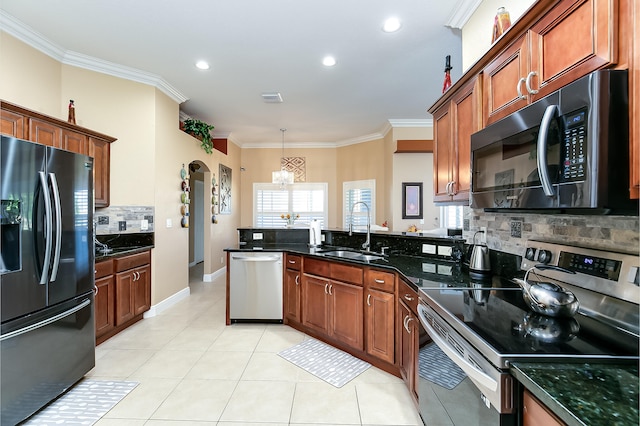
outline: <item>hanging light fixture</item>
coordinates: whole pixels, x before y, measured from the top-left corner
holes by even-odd
[[[272,172],[272,183],[279,184],[282,189],[288,184],[292,184],[294,181],[294,175],[290,172],[285,169],[284,152],[284,134],[287,129],[282,127],[280,130],[282,133],[282,147],[281,166],[280,170]]]

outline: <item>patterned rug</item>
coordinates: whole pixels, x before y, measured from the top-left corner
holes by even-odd
[[[466,378],[466,374],[434,343],[420,349],[419,354],[419,375],[423,378],[445,388],[450,390],[454,388]]]
[[[279,355],[288,361],[332,385],[339,388],[343,386],[347,383],[370,367],[370,364],[359,359],[349,354],[317,340],[313,339],[308,339],[292,347],[279,352]]]
[[[36,425],[78,425],[89,426],[95,423],[137,386],[138,382],[103,381],[84,379],[57,399],[22,424],[29,426]]]

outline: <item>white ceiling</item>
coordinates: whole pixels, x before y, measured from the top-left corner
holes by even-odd
[[[345,144],[381,135],[390,126],[422,126],[429,122],[428,108],[441,94],[445,55],[452,55],[452,81],[461,75],[461,31],[447,27],[461,10],[458,2],[435,0],[34,0],[0,0],[4,21],[34,32],[59,49],[63,57],[80,59],[76,63],[106,62],[112,68],[122,67],[129,73],[157,77],[166,92],[183,103],[180,109],[190,116],[215,125],[214,136],[230,138],[240,146],[279,146],[282,136],[279,128],[288,128],[285,138],[288,146],[314,146]],[[389,16],[397,16],[403,24],[399,32],[388,34],[381,30],[383,22]],[[272,91],[281,92],[283,104],[264,104],[260,94]],[[325,55],[335,55],[337,64],[329,69],[320,63]],[[202,59],[211,63],[211,69],[204,71],[195,68],[194,63]]]

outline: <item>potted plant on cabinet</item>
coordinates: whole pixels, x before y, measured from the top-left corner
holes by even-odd
[[[188,119],[183,122],[182,130],[200,140],[202,149],[209,154],[211,154],[213,150],[213,143],[210,132],[215,127],[206,123],[202,121],[194,119]]]

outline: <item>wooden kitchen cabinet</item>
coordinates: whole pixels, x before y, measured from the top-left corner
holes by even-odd
[[[417,309],[418,297],[416,292],[403,283],[400,283],[398,297],[398,312],[397,319],[399,326],[399,340],[398,344],[399,348],[399,368],[401,377],[405,382],[416,404],[418,400],[417,388],[418,380],[418,355],[420,339],[420,329],[417,316]]]
[[[109,207],[110,199],[110,144],[116,140],[115,138],[51,117],[27,109],[4,101],[0,101],[0,133],[11,136],[89,156],[94,158],[94,180],[95,208]]]
[[[623,16],[627,17],[630,26],[629,35],[629,55],[630,59],[629,70],[629,88],[630,92],[629,101],[629,115],[630,121],[629,126],[630,132],[629,136],[630,150],[630,195],[632,199],[636,199],[640,198],[640,2],[634,0],[630,0],[626,3],[630,10]]]
[[[365,272],[365,289],[364,293],[365,301],[364,321],[365,327],[365,351],[369,354],[392,364],[395,362],[395,274],[368,268]]]
[[[115,258],[96,263],[96,283],[97,291],[95,302],[96,343],[99,344],[141,319],[144,313],[150,309],[151,301],[151,251],[142,252]]]
[[[285,259],[284,288],[284,306],[285,324],[289,324],[290,322],[301,323],[301,264],[302,260],[301,256],[286,254]]]
[[[458,90],[451,97],[449,101],[433,111],[434,123],[434,202],[449,202],[468,203],[470,188],[470,159],[471,155],[470,140],[471,134],[481,129],[482,121],[482,112],[480,79],[476,77]]]
[[[484,124],[490,124],[541,98],[575,80],[597,69],[608,67],[617,62],[618,18],[618,0],[561,0],[549,10],[523,34],[515,40],[498,55],[488,63],[482,71],[484,108]]]
[[[528,391],[525,388],[523,395],[522,426],[537,426],[541,425],[548,426],[561,426],[566,425],[552,413],[538,400]]]
[[[113,275],[113,260],[109,259],[95,264],[95,282],[96,292],[94,300],[95,332],[97,340],[115,328],[115,279]]]
[[[354,349],[362,351],[364,347],[363,324],[363,307],[362,268],[310,258],[304,260],[304,272],[302,278],[302,325],[326,336],[330,339],[343,343]],[[337,278],[341,278],[352,282],[337,281]]]

